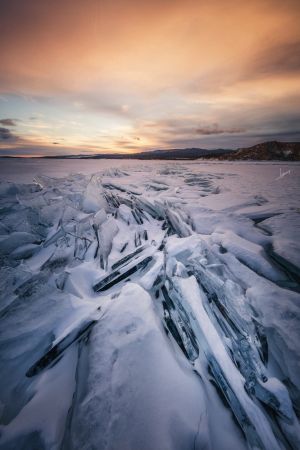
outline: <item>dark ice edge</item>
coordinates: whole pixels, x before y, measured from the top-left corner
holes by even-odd
[[[133,274],[140,269],[142,269],[147,266],[149,262],[153,260],[152,256],[148,256],[140,262],[131,268],[126,271],[122,273],[118,271],[116,271],[112,273],[103,279],[93,286],[93,290],[96,292],[99,292],[107,290],[111,287]]]
[[[130,260],[135,256],[142,252],[146,247],[147,246],[141,246],[133,252],[127,255],[116,262],[110,267],[114,270],[123,265]]]
[[[97,320],[91,320],[86,322],[77,330],[73,330],[66,336],[62,339],[48,351],[35,363],[30,367],[26,373],[26,377],[32,377],[38,374],[43,370],[49,366],[56,360],[61,357],[64,351],[69,347],[76,341],[85,336],[92,328],[97,322]]]

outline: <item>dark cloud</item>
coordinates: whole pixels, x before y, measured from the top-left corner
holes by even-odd
[[[251,74],[256,77],[270,75],[275,76],[273,75],[300,73],[300,40],[294,41],[267,46],[253,58],[251,65],[250,63]]]
[[[5,127],[0,127],[0,145],[2,140],[2,142],[16,143],[18,143],[22,140],[16,134],[12,133],[10,129]]]
[[[203,135],[209,135],[228,134],[232,134],[241,133],[245,132],[245,130],[241,128],[236,127],[230,128],[220,128],[218,124],[214,124],[211,126],[200,127],[196,129],[196,134]]]
[[[17,120],[15,119],[7,118],[5,119],[0,119],[0,124],[5,126],[14,127],[12,126],[17,126]]]
[[[11,131],[7,128],[0,127],[0,140],[8,140],[13,138],[15,136],[10,132]]]

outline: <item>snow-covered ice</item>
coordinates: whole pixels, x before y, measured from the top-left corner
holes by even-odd
[[[0,449],[170,450],[201,449],[222,450],[265,449],[300,449],[300,258],[299,164],[177,161],[2,160],[0,171]],[[288,175],[278,178],[279,168]]]

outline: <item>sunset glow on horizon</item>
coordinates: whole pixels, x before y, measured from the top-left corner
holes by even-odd
[[[134,0],[64,0],[57,2],[46,0],[0,0],[1,60],[0,83],[0,155],[23,155],[88,154],[108,152],[129,153],[159,149],[194,147],[209,148],[237,148],[269,140],[300,141],[300,5],[298,1],[256,0],[250,2],[214,0],[210,2],[169,0],[145,2]]]

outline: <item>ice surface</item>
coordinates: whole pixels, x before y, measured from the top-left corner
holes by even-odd
[[[289,164],[290,176],[278,178],[279,164],[178,162],[104,161],[2,160],[0,177],[0,449],[83,449],[148,450],[221,449],[298,449],[300,445],[300,387],[299,206],[299,164]]]
[[[279,260],[279,263],[288,268],[296,277],[300,276],[300,242],[299,238],[300,234],[300,224],[299,218],[300,210],[292,211],[286,214],[279,214],[272,217],[268,218],[260,223],[261,227],[269,232],[273,236],[272,243],[272,255]]]

